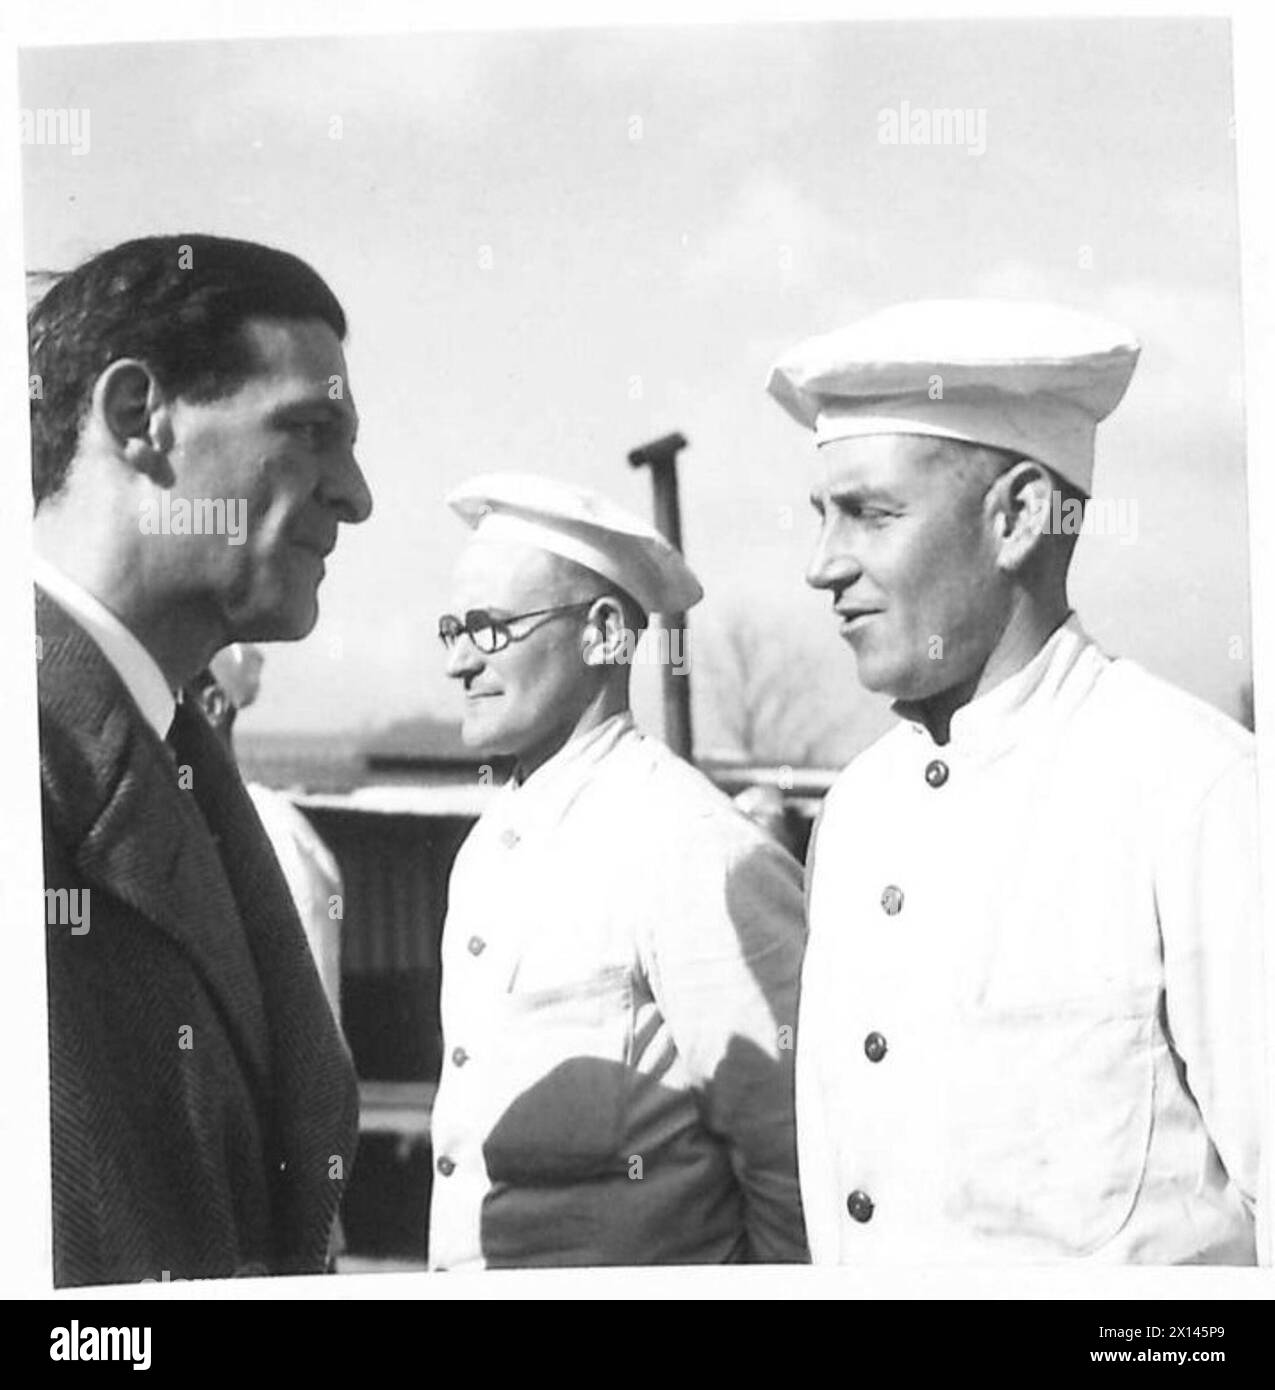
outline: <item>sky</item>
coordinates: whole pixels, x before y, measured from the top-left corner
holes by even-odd
[[[90,147],[24,146],[24,215],[28,268],[58,270],[131,235],[191,230],[259,239],[301,254],[329,280],[350,316],[350,378],[361,416],[360,458],[376,498],[371,521],[345,531],[321,591],[321,622],[305,642],[270,648],[262,697],[243,728],[318,732],[369,729],[413,714],[458,715],[434,630],[466,532],[441,499],[465,477],[498,468],[546,473],[597,488],[649,516],[649,479],[625,462],[634,445],[677,429],[690,439],[680,464],[685,549],[708,594],[690,618],[697,751],[733,747],[743,685],[768,685],[774,727],[759,752],[781,762],[815,728],[827,759],[846,758],[890,721],[882,700],[862,692],[823,596],[802,582],[814,534],[811,440],[763,392],[769,364],[792,343],[902,299],[980,295],[1059,300],[1127,323],[1144,347],[1127,399],[1100,430],[1095,495],[1122,503],[1137,530],[1080,540],[1071,597],[1097,640],[1233,713],[1250,670],[1239,262],[1228,28],[1220,19],[870,23],[418,35],[29,50],[20,56],[22,106],[89,110]],[[883,144],[882,119],[904,104],[981,113],[982,140],[961,145]],[[659,729],[658,672],[638,666],[634,701],[642,721]],[[741,682],[726,635],[749,651],[750,678]]]

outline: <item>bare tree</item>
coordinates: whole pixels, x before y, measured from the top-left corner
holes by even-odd
[[[700,630],[695,671],[712,717],[705,730],[712,752],[730,753],[752,763],[839,767],[867,738],[855,735],[864,696],[854,680],[852,664],[830,664],[826,645],[813,640],[787,614],[736,605],[714,620],[707,617]],[[872,720],[872,733],[881,725]]]

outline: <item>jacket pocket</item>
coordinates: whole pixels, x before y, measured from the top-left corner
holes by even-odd
[[[1117,1234],[1130,1217],[1140,1187],[1150,1142],[1154,1101],[1154,1009],[1145,1001],[1113,1001],[1104,1009],[1097,1000],[1069,1000],[971,1016],[955,1064],[946,1117],[952,1150],[959,1155],[958,1178],[950,1190],[947,1215],[976,1236],[1013,1248],[1025,1258],[1092,1255]]]
[[[483,1143],[488,1174],[493,1182],[551,1183],[596,1176],[623,1168],[622,1149],[632,1033],[633,992],[628,970],[615,966],[583,979],[529,991],[512,990],[505,998],[499,1053],[501,1088],[511,1098]]]

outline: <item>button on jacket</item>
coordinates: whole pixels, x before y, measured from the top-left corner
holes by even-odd
[[[627,712],[574,742],[525,780],[498,793],[462,848],[453,869],[443,947],[444,1068],[432,1122],[435,1168],[430,1226],[432,1267],[804,1260],[807,1256],[796,1178],[792,1043],[803,936],[800,868],[693,769],[637,730]]]
[[[1025,669],[954,715],[949,743],[939,749],[921,725],[904,721],[851,764],[829,794],[809,869],[810,938],[804,972],[797,1058],[800,1176],[812,1252],[816,1262],[1057,1260],[1072,1257],[1147,1263],[1255,1261],[1254,1202],[1258,1184],[1262,1002],[1255,774],[1251,735],[1218,713],[1127,662],[1106,657],[1072,618]]]

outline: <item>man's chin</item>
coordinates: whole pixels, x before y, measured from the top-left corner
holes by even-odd
[[[515,750],[509,746],[510,741],[507,736],[502,736],[501,731],[482,720],[463,716],[460,733],[461,741],[471,753],[501,757],[511,755]]]
[[[926,684],[912,677],[907,671],[891,665],[860,656],[857,661],[857,674],[860,685],[869,693],[886,698],[894,702],[913,702],[925,699],[931,692]]]
[[[895,697],[895,689],[898,683],[898,672],[871,655],[852,648],[855,656],[857,677],[861,686],[871,693]]]
[[[253,613],[232,616],[230,626],[234,636],[229,640],[239,642],[257,642],[296,641],[307,637],[315,628],[319,615],[317,596],[311,596],[308,602],[303,600]]]

